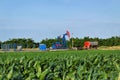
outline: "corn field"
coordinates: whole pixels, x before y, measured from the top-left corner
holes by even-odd
[[[120,80],[120,51],[91,51],[87,50],[89,51],[67,51],[49,52],[20,52],[4,53],[0,53],[0,80]]]

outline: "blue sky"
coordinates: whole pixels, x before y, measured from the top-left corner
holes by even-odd
[[[31,38],[37,42],[41,41],[42,39],[51,38],[55,38],[58,36],[63,34],[68,30],[69,30],[71,34],[72,32],[74,37],[82,38],[86,36],[104,38],[108,38],[112,36],[120,36],[120,0],[0,0],[0,41],[5,41],[9,39],[16,38]]]

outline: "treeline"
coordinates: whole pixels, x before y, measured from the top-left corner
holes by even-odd
[[[112,36],[114,37],[103,39],[95,37],[97,38],[93,38],[88,37],[80,38],[72,38],[69,40],[67,40],[68,47],[71,48],[73,44],[74,47],[83,47],[84,46],[84,42],[87,41],[98,41],[98,46],[119,46],[120,44],[120,36]],[[0,40],[0,44],[12,44],[16,43],[18,45],[22,45],[23,48],[37,48],[38,47],[40,43],[46,44],[48,49],[50,47],[51,47],[53,43],[58,41],[61,42],[61,40],[53,39],[44,39],[38,43],[37,43],[32,39],[31,38],[27,39],[23,38],[18,38],[20,39],[10,39],[6,41],[2,42]]]
[[[2,42],[0,42],[1,46],[0,47],[1,49],[2,44],[7,44],[12,45],[17,44],[15,45],[22,46],[24,48],[34,48],[38,47],[39,43],[34,42],[34,40],[30,38],[26,39],[27,38],[19,38],[17,39],[10,39],[6,41]]]
[[[98,38],[92,38],[88,37],[80,38],[73,38],[74,44],[75,47],[80,46],[82,47],[83,46],[85,41],[97,41],[98,42],[98,46],[119,46],[120,44],[120,37],[118,36],[112,36],[114,37],[104,39]],[[72,40],[71,39],[71,41],[72,41]]]
[[[97,38],[93,38],[88,37],[80,38],[71,38],[71,39],[67,41],[69,49],[70,48],[71,48],[73,44],[73,47],[83,47],[84,46],[84,42],[87,41],[97,41],[98,42],[98,46],[119,46],[120,44],[120,36],[112,36],[114,37],[103,39],[95,37]],[[50,47],[52,44],[53,43],[57,41],[56,39],[45,39],[47,40],[42,40],[41,43],[44,43],[48,46],[46,47]]]

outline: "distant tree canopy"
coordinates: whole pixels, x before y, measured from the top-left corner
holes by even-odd
[[[19,38],[17,39],[10,39],[6,41],[2,42],[2,44],[15,44],[20,45],[24,48],[31,48],[36,47],[36,43],[34,42],[35,41],[30,38],[27,39],[23,38]]]
[[[68,47],[70,48],[72,46],[72,42],[73,42],[73,46],[76,47],[83,47],[85,41],[98,41],[98,46],[119,46],[120,44],[120,36],[112,36],[114,37],[103,39],[95,37],[97,38],[93,38],[88,37],[80,38],[76,37],[78,38],[71,38],[69,41],[67,40]],[[43,40],[38,43],[34,42],[34,40],[30,38],[27,39],[23,38],[19,38],[17,39],[10,39],[6,41],[2,42],[0,40],[0,44],[12,44],[16,43],[18,45],[22,45],[24,49],[25,48],[34,48],[39,46],[39,43],[42,44],[46,44],[48,49],[50,47],[51,47],[54,42],[61,42],[60,38],[59,40],[55,39],[43,39]],[[1,49],[1,45],[0,47]]]
[[[98,46],[119,46],[120,44],[120,37],[116,36],[112,36],[114,37],[103,39],[95,37],[97,38],[93,38],[88,37],[80,38],[72,38],[68,41],[67,42],[69,47],[71,47],[72,45],[72,41],[73,43],[74,48],[75,47],[83,47],[84,46],[84,42],[87,41],[98,41]],[[43,43],[46,44],[48,48],[52,45],[52,43],[56,42],[58,40],[56,39],[45,39],[47,40],[43,40],[39,43]]]

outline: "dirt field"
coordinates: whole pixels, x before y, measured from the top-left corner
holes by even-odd
[[[109,47],[105,46],[102,46],[97,49],[102,50],[120,50],[120,46],[113,46]]]
[[[120,46],[112,46],[113,47],[101,46],[101,47],[98,47],[98,50],[120,50]],[[30,48],[25,48],[21,50],[25,52],[39,52],[40,51],[39,48],[32,48],[31,50]],[[10,49],[9,52],[14,52],[14,49]],[[6,52],[6,51],[3,51],[2,49],[0,49],[0,52]],[[16,50],[16,51],[19,51],[19,50]],[[7,52],[8,52],[8,51]]]

